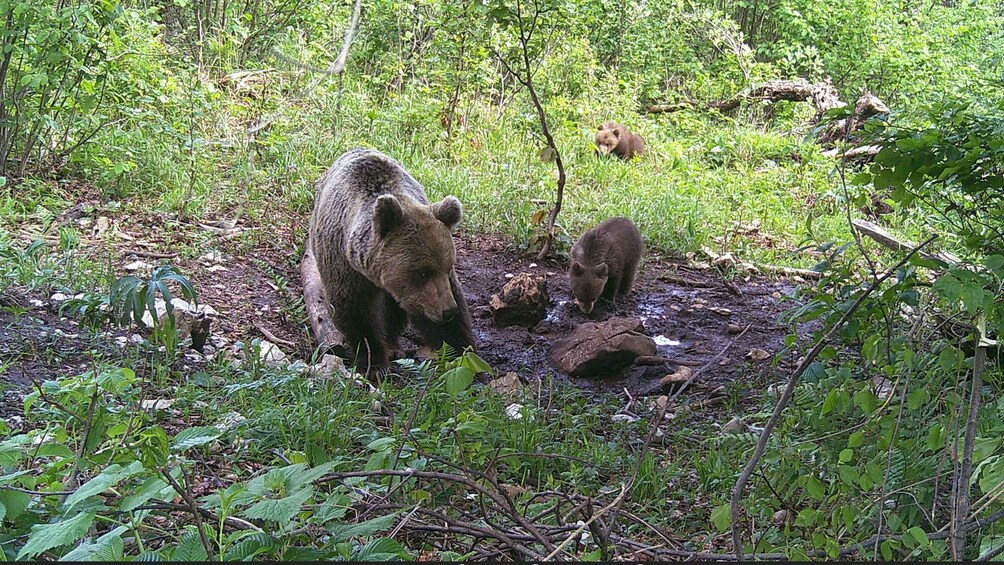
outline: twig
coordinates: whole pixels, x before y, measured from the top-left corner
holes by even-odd
[[[608,511],[620,504],[630,489],[631,483],[626,483],[621,486],[621,492],[615,500],[592,516],[583,524],[577,528],[562,542],[544,558],[544,562],[552,559],[566,546],[574,540],[578,538],[579,534],[597,519]]]
[[[191,506],[164,502],[154,502],[149,504],[138,506],[135,510],[156,510],[179,511],[193,513]],[[225,524],[239,530],[253,530],[259,532],[263,532],[263,530],[254,524],[245,520],[231,516],[227,516],[224,521]],[[219,523],[219,517],[214,513],[206,509],[201,508],[197,508],[198,512],[205,518]]]
[[[167,480],[173,488],[182,498],[187,503],[190,508],[198,530],[201,541],[207,553],[209,560],[214,560],[214,552],[211,544],[206,534],[200,509],[188,490],[180,485],[171,474],[166,467],[161,467],[160,472]],[[181,471],[186,480],[186,484],[190,484],[183,467],[182,466]]]
[[[974,358],[973,375],[970,385],[970,395],[969,410],[966,427],[962,462],[959,473],[955,478],[955,504],[953,508],[951,525],[952,537],[952,559],[958,561],[963,559],[966,541],[966,529],[958,526],[968,515],[970,502],[969,495],[973,454],[977,430],[978,416],[981,400],[982,379],[986,362],[986,348],[977,346]],[[977,332],[976,338],[977,344],[982,336]]]
[[[177,257],[179,253],[173,252],[160,252],[131,249],[126,249],[121,252],[126,255],[134,255],[140,257],[163,259],[168,259]]]
[[[783,410],[788,403],[801,376],[830,340],[844,325],[870,294],[875,291],[882,282],[894,275],[901,266],[907,263],[914,254],[935,240],[938,236],[932,236],[914,249],[895,265],[873,281],[826,334],[820,337],[810,352],[804,357],[795,370],[762,431],[752,456],[744,468],[734,487],[730,502],[731,512],[733,549],[738,560],[743,560],[742,543],[739,521],[739,500],[748,481],[763,454],[769,437],[777,423]]]
[[[277,344],[293,348],[297,347],[297,344],[279,337],[274,334],[266,328],[260,322],[255,321],[253,326],[257,329],[269,340]]]

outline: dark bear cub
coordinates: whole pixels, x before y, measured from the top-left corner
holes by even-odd
[[[474,346],[470,315],[454,267],[456,256],[451,231],[462,219],[462,206],[455,197],[449,196],[434,204],[429,202],[421,185],[395,160],[375,150],[353,149],[339,157],[318,182],[308,242],[315,257],[320,278],[332,307],[332,320],[355,355],[358,367],[382,367],[400,353],[398,338],[410,320],[427,346],[436,348],[447,342],[457,353]]]
[[[587,314],[591,313],[598,298],[608,298],[616,306],[616,295],[627,295],[631,290],[643,252],[642,236],[636,226],[627,218],[615,217],[601,223],[582,234],[572,248],[570,272],[571,292],[582,311]]]
[[[645,143],[641,136],[631,132],[624,126],[616,122],[608,121],[599,126],[594,141],[600,154],[607,155],[612,153],[622,159],[628,160],[637,155],[642,155],[645,150]]]

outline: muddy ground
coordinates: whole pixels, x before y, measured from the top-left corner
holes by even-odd
[[[633,294],[619,301],[615,310],[602,303],[590,318],[580,312],[570,298],[564,260],[539,261],[513,248],[508,239],[490,236],[457,236],[458,272],[473,314],[479,353],[500,374],[515,372],[529,382],[557,372],[547,362],[551,344],[570,333],[577,324],[619,316],[641,317],[647,334],[657,340],[658,354],[704,364],[728,347],[728,351],[700,374],[699,387],[713,389],[739,379],[755,387],[772,379],[772,356],[782,350],[787,328],[777,324],[778,314],[795,303],[782,297],[794,289],[795,283],[756,276],[726,284],[714,270],[692,268],[649,253],[638,277]],[[108,239],[88,251],[99,256],[110,253],[118,275],[128,274],[124,266],[137,260],[171,262],[190,278],[199,292],[199,300],[220,312],[212,327],[213,334],[232,342],[264,336],[267,331],[292,358],[309,359],[313,350],[312,338],[294,307],[301,292],[294,236],[280,232],[272,242],[257,244],[252,252],[241,251],[231,239],[217,236],[198,245],[206,251],[219,250],[223,255],[214,261],[179,257],[159,259],[129,254],[136,249],[163,253],[175,241],[144,221],[148,230]],[[0,356],[10,362],[0,379],[24,391],[36,382],[68,374],[76,374],[88,366],[96,349],[109,353],[122,349],[109,342],[143,332],[136,329],[114,329],[101,339],[90,337],[73,319],[59,316],[50,296],[12,289],[5,293],[2,306],[16,305],[18,313],[0,308]],[[500,292],[508,276],[526,271],[547,277],[551,300],[546,319],[533,328],[495,326],[487,307],[490,295]],[[651,393],[655,382],[674,369],[672,365],[633,367],[617,377],[599,379],[571,379],[578,386],[599,392]],[[131,218],[112,219],[111,232],[124,233],[123,225],[141,225]],[[783,371],[794,363],[797,351],[779,360],[778,369]],[[768,358],[755,359],[760,351],[770,354]],[[749,330],[737,338],[738,331],[749,326]]]

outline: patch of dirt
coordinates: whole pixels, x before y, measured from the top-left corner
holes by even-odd
[[[732,343],[725,355],[706,369],[699,380],[705,385],[714,388],[739,378],[767,375],[772,359],[754,360],[746,357],[752,350],[761,349],[772,356],[783,349],[787,328],[776,323],[778,314],[794,305],[782,299],[796,287],[793,283],[752,277],[732,285],[740,294],[726,286],[716,274],[694,269],[649,254],[639,273],[633,291],[628,297],[619,299],[615,309],[601,302],[590,317],[580,311],[570,295],[566,264],[555,260],[540,263],[530,256],[512,251],[497,237],[457,240],[458,272],[474,316],[475,333],[480,355],[501,374],[512,371],[532,380],[556,372],[548,363],[547,355],[553,343],[569,334],[577,324],[619,316],[635,316],[642,319],[647,334],[655,339],[658,347],[657,355],[690,361],[702,366]],[[500,329],[494,326],[485,306],[491,294],[499,292],[510,274],[514,275],[526,271],[547,277],[551,302],[546,319],[531,330],[516,325]],[[651,390],[660,379],[675,370],[675,365],[634,366],[621,375],[602,379],[582,378],[570,379],[578,386],[600,392],[619,392],[626,388],[632,394]],[[676,280],[684,279],[697,287],[659,280],[665,272]],[[794,359],[782,359],[779,366],[794,365]],[[749,325],[749,330],[737,337]]]
[[[701,375],[699,383],[712,388],[740,379],[763,381],[768,375],[774,354],[783,349],[787,328],[776,324],[778,314],[792,305],[781,298],[794,288],[794,283],[752,276],[726,285],[714,272],[693,269],[649,253],[630,296],[620,299],[615,309],[601,302],[591,316],[584,315],[571,300],[565,260],[538,261],[513,247],[508,238],[488,235],[457,236],[458,270],[474,319],[474,330],[480,354],[501,375],[512,371],[531,382],[557,372],[549,365],[548,354],[554,342],[568,335],[577,324],[617,316],[640,317],[646,333],[657,341],[657,356],[683,359],[696,368],[715,357],[732,342],[730,349]],[[297,242],[305,235],[306,226],[279,220],[269,234],[252,230],[253,240],[240,243],[230,232],[217,233],[189,223],[167,227],[161,217],[146,215],[146,221],[138,221],[143,212],[120,213],[105,235],[92,234],[85,246],[91,256],[110,255],[118,277],[129,273],[123,267],[137,258],[127,251],[151,248],[167,252],[187,246],[187,253],[162,259],[140,256],[145,262],[173,264],[195,284],[199,301],[219,311],[210,332],[231,342],[262,337],[274,342],[294,357],[309,361],[315,344],[303,318]],[[33,377],[40,381],[87,365],[94,357],[82,343],[68,345],[53,332],[81,333],[74,320],[61,320],[43,295],[44,307],[29,307],[29,314],[18,319],[0,311],[0,328],[9,328],[0,342],[0,352],[24,351],[27,343],[37,352],[60,352],[55,358],[49,353],[16,363],[1,378],[24,388]],[[499,293],[510,277],[525,272],[546,277],[551,300],[545,319],[532,329],[517,326],[495,327],[488,306],[491,295]],[[578,386],[599,392],[651,392],[660,379],[679,368],[673,364],[634,366],[622,374],[600,379],[570,379]],[[406,333],[402,344],[409,353],[418,349]],[[794,365],[795,353],[778,362],[783,369]],[[221,250],[223,257],[208,261],[201,255]],[[126,233],[122,226],[144,226]],[[737,339],[736,335],[749,325],[749,330]],[[134,330],[113,335],[136,334]]]

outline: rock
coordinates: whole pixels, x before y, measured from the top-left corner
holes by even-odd
[[[654,337],[654,343],[658,346],[679,346],[682,342],[668,338],[663,335],[658,335]]]
[[[176,399],[168,399],[163,398],[159,399],[146,399],[141,402],[141,408],[148,410],[164,410],[171,407],[176,401]]]
[[[336,355],[330,354],[324,354],[320,362],[306,368],[306,372],[309,376],[326,379],[336,375],[347,375],[347,371],[341,358]]]
[[[227,272],[230,270],[229,269],[221,265],[212,265],[206,268],[207,272]]]
[[[138,260],[127,264],[122,267],[127,271],[133,272],[138,271],[145,271],[152,270],[153,265],[142,260]]]
[[[517,372],[510,372],[492,380],[489,384],[490,389],[497,394],[511,398],[517,396],[522,388]]]
[[[768,359],[771,357],[770,353],[763,349],[757,348],[753,348],[747,353],[746,357],[752,360],[757,361]]]
[[[281,364],[286,360],[286,354],[276,345],[266,340],[262,339],[259,343],[259,356],[262,361],[268,365],[273,365],[273,366]]]
[[[641,332],[645,329],[639,318],[612,318],[603,322],[589,322],[581,324],[568,336],[554,343],[550,355],[551,364],[560,371],[574,377],[589,376],[605,376],[618,372],[631,365],[638,356],[650,356],[656,354],[656,343],[649,337]]]
[[[62,302],[70,298],[65,294],[58,292],[51,295],[50,301],[54,303]]]
[[[675,386],[679,386],[689,380],[693,374],[692,368],[685,366],[680,366],[674,373],[666,375],[661,379],[659,384],[661,388],[665,388]]]
[[[727,324],[727,332],[730,334],[737,334],[742,332],[744,328],[737,324]]]
[[[523,418],[523,412],[522,414],[523,405],[516,403],[508,405],[505,409],[505,413],[507,417],[513,420],[519,420]]]
[[[225,259],[225,255],[221,252],[213,250],[204,254],[196,259],[201,263],[208,265],[222,263]]]
[[[490,297],[489,304],[496,325],[500,327],[519,325],[526,327],[533,327],[544,318],[550,301],[545,278],[531,273],[520,273],[507,282],[503,288],[501,294],[495,294]]]
[[[775,525],[781,526],[787,524],[791,524],[793,521],[793,517],[788,510],[783,509],[774,513],[773,517],[773,521]]]
[[[734,417],[728,422],[722,426],[721,431],[724,433],[736,433],[742,431],[743,427],[743,421],[738,417]]]

